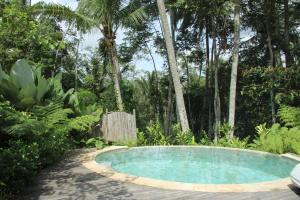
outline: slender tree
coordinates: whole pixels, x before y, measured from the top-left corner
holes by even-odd
[[[213,39],[212,48],[212,55],[211,53],[212,58],[211,61],[214,72],[214,112],[215,116],[214,131],[214,142],[217,143],[220,129],[221,121],[221,106],[220,102],[219,85],[218,73],[219,67],[219,58],[221,47],[217,48],[217,39],[216,35],[217,25],[217,21],[213,22],[213,26],[212,35]],[[217,19],[213,19],[213,21],[215,20]],[[221,44],[218,45],[221,46]]]
[[[289,33],[290,26],[289,25],[289,2],[288,0],[284,0],[284,35],[285,39],[284,46],[285,57],[286,67],[288,67],[292,65],[292,60],[291,55],[289,49],[290,38]]]
[[[237,77],[238,68],[239,54],[240,34],[240,0],[234,0],[234,33],[233,60],[231,72],[230,92],[229,101],[229,115],[228,120],[229,118],[229,124],[232,128],[230,132],[230,137],[232,138],[234,134],[234,130],[233,129],[235,127],[236,97]]]
[[[120,88],[120,73],[115,40],[117,31],[122,26],[126,26],[128,27],[140,23],[144,20],[145,16],[144,10],[140,7],[138,2],[133,0],[126,4],[125,0],[108,1],[104,0],[97,1],[95,0],[81,0],[78,7],[78,11],[73,11],[69,8],[63,5],[50,3],[49,5],[42,2],[33,5],[28,8],[31,14],[40,15],[40,14],[59,17],[70,23],[75,24],[78,30],[85,31],[89,29],[96,28],[100,30],[105,39],[106,46],[110,60],[110,64],[112,69],[112,74],[114,85],[114,90],[116,98],[117,109],[121,112],[124,108]],[[22,0],[24,5],[26,5],[27,1]]]
[[[267,37],[267,44],[269,55],[269,67],[274,67],[274,55],[272,41],[272,37],[270,28],[271,18],[271,12],[270,10],[276,5],[270,0],[265,0],[265,13],[266,11],[265,21]],[[271,117],[273,123],[276,123],[276,116],[275,105],[275,101],[273,83],[273,77],[271,77],[271,81],[270,96]]]
[[[105,40],[106,47],[108,51],[109,58],[112,71],[112,77],[114,85],[114,92],[115,94],[117,107],[119,111],[124,110],[123,102],[121,94],[120,83],[120,69],[119,65],[117,52],[116,43],[117,32],[120,27],[128,27],[134,24],[138,24],[142,22],[145,18],[145,14],[143,10],[136,1],[129,1],[129,3],[126,7],[126,0],[116,0],[112,1],[102,0],[82,0],[79,2],[78,11],[79,13],[95,21],[93,28],[99,29],[103,35]]]
[[[176,103],[180,120],[181,127],[183,131],[188,131],[189,127],[186,110],[183,97],[182,86],[180,82],[178,70],[177,72],[177,65],[174,47],[168,21],[164,2],[163,0],[157,0],[157,3],[160,17],[162,24],[167,51],[170,65],[170,69],[173,81],[175,92]]]

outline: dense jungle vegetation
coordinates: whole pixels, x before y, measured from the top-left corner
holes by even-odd
[[[124,141],[123,145],[212,145],[243,148],[249,148],[281,154],[287,152],[300,154],[300,3],[295,0],[163,0],[79,0],[77,9],[73,10],[61,4],[39,2],[35,4],[25,0],[0,0],[0,198],[5,199],[20,191],[33,175],[55,162],[67,151],[75,148],[94,147],[101,148],[106,142],[92,134],[94,126],[98,123],[104,110],[131,112],[136,109],[138,133],[138,141]],[[94,41],[99,47],[82,52],[79,47],[84,34],[96,30],[101,35],[100,40]],[[144,66],[137,66],[135,59],[144,59],[153,70],[143,71]],[[121,33],[123,42],[116,43]],[[160,67],[159,59],[163,59],[163,63]]]

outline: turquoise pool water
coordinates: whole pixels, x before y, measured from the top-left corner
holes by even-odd
[[[230,184],[253,183],[275,180],[288,177],[293,168],[299,162],[274,155],[228,149],[195,147],[143,147],[141,148],[134,148],[117,150],[99,154],[96,158],[96,162],[109,167],[119,172],[138,176],[171,181],[190,183],[217,184]]]

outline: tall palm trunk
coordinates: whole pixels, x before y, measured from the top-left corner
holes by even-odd
[[[79,51],[80,40],[78,40],[77,43],[77,47],[75,61],[75,86],[74,88],[76,92],[78,89],[78,65]]]
[[[272,1],[270,0],[268,1],[266,1],[265,4],[266,18],[265,22],[266,22],[267,42],[267,45],[269,53],[269,65],[270,67],[274,67],[274,54],[272,44],[272,38],[270,30],[270,21],[271,15],[270,10],[273,5],[274,5]],[[272,123],[276,123],[275,109],[274,94],[273,82],[273,78],[271,76],[271,80],[270,97],[271,115]]]
[[[156,117],[156,121],[161,121],[163,124],[163,109],[162,105],[161,98],[159,90],[159,84],[158,73],[154,57],[152,53],[150,48],[147,43],[145,45],[150,56],[153,64],[155,77],[155,93],[157,97],[155,97],[155,107]]]
[[[119,65],[118,61],[117,54],[115,41],[113,36],[109,36],[111,37],[106,37],[106,41],[109,54],[110,58],[111,65],[112,71],[112,75],[114,86],[114,90],[116,101],[117,108],[119,111],[123,111],[124,109],[123,104],[120,87],[120,79],[119,81],[120,75]]]
[[[213,62],[214,70],[214,89],[215,87],[214,94],[214,112],[215,116],[214,131],[214,142],[217,143],[218,139],[219,131],[221,123],[221,107],[220,102],[219,87],[218,76],[219,60],[219,56],[220,50],[217,50],[216,44],[216,40],[215,31],[214,29],[213,38],[213,42],[214,58]]]
[[[190,94],[190,80],[189,65],[188,57],[186,57],[186,66],[187,82],[187,89],[186,94],[187,92],[188,105],[189,117],[192,130],[194,130],[193,124],[192,109]]]
[[[289,44],[290,40],[289,33],[289,6],[288,4],[289,0],[284,0],[284,30],[285,42],[284,49],[285,55],[286,67],[288,67],[292,65],[292,61],[291,54],[289,50]]]
[[[230,138],[233,138],[234,132],[235,122],[236,102],[236,96],[237,76],[238,66],[239,54],[240,34],[240,0],[235,0],[234,15],[234,39],[233,56],[233,60],[231,72],[230,94],[229,99],[229,124],[232,128],[230,132]]]
[[[269,52],[269,65],[270,67],[274,67],[274,55],[271,41],[271,37],[268,23],[267,26],[267,44]],[[273,81],[273,77],[271,80],[270,98],[271,112],[272,122],[275,123],[276,123],[275,109],[274,96]]]
[[[202,109],[201,122],[201,132],[204,128],[204,123],[205,119],[204,116],[204,112],[208,104],[207,103],[210,95],[209,88],[210,69],[209,65],[210,61],[210,52],[209,54],[210,49],[209,40],[208,27],[208,23],[207,18],[205,22],[206,24],[205,38],[206,44],[206,66],[205,83],[205,93],[203,99],[203,105],[201,111]],[[210,120],[209,121],[209,126],[210,127]],[[210,119],[210,117],[208,118]],[[208,129],[209,130],[210,128],[209,128]]]
[[[167,135],[171,135],[172,131],[172,127],[173,109],[173,85],[171,73],[170,68],[170,64],[168,56],[166,56],[167,61],[168,65],[168,70],[169,74],[168,79],[169,84],[168,89],[168,94],[167,109],[166,116],[167,120],[165,122],[165,132]],[[172,9],[170,9],[170,13],[171,31],[173,44],[175,44],[175,39],[174,41],[175,36],[174,17],[174,13]],[[164,36],[164,34],[162,25],[160,19],[159,22],[160,28],[163,38]],[[176,108],[176,112],[177,122],[179,122],[178,112],[177,111],[177,106]],[[165,47],[166,49],[166,46]]]
[[[210,57],[211,57],[209,65],[210,65],[209,83],[209,134],[210,138],[213,138],[213,134],[215,133],[213,124],[214,118],[213,112],[214,106],[214,102],[213,89],[212,91],[213,86],[214,74],[214,65],[216,53],[215,48],[216,50],[216,40],[215,31],[213,27],[212,32],[212,36],[213,40],[211,49],[211,53]]]
[[[185,107],[181,82],[180,84],[179,74],[177,70],[177,65],[173,43],[172,38],[170,31],[166,12],[165,5],[163,0],[157,0],[157,3],[160,16],[162,24],[168,55],[170,64],[170,69],[172,76],[175,91],[176,103],[178,110],[180,121],[181,127],[184,132],[189,130],[189,126],[187,116],[186,109]]]
[[[175,39],[176,24],[175,19],[175,14],[174,9],[170,8],[169,10],[170,16],[170,21],[171,33],[173,45],[174,47],[176,46]],[[178,122],[180,122],[180,120],[178,108],[179,107],[175,106],[176,114],[177,123]],[[170,87],[169,90],[170,90],[172,94],[173,92],[173,87]],[[169,70],[169,75],[171,79],[170,80],[172,80],[172,76],[170,72],[172,71],[170,71]],[[177,53],[176,49],[174,49],[175,55],[176,58]],[[167,57],[168,61],[168,62],[170,66],[169,60]],[[173,82],[171,81],[172,86],[173,84]],[[163,28],[162,31],[163,33]],[[170,68],[168,69],[170,70]],[[162,26],[161,27],[162,29]]]
[[[169,79],[168,94],[167,112],[167,116],[165,128],[165,132],[167,135],[171,135],[172,128],[172,124],[173,108],[173,90],[172,92],[173,86],[172,79],[171,75],[169,75]],[[169,74],[171,74],[170,68],[169,70]]]

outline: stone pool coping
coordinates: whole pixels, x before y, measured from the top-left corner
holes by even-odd
[[[112,168],[104,166],[96,162],[95,159],[98,154],[106,152],[124,149],[129,149],[125,146],[110,146],[112,147],[107,147],[101,150],[96,150],[93,152],[84,154],[81,159],[82,165],[92,171],[100,174],[111,179],[123,182],[127,182],[135,184],[153,187],[164,189],[179,190],[193,191],[210,192],[261,192],[278,190],[289,189],[289,187],[292,183],[290,178],[285,178],[273,181],[255,183],[243,184],[202,184],[186,183],[171,181],[162,180],[143,177],[135,176],[123,173],[116,172]],[[168,147],[183,147],[206,148],[215,148],[232,150],[239,151],[244,151],[263,154],[275,155],[270,153],[253,150],[221,147],[199,146],[165,146]],[[300,162],[300,158],[294,155],[290,154],[284,154],[280,156],[295,160]],[[150,148],[148,147],[133,147],[136,148]],[[149,146],[151,148],[160,146]]]

